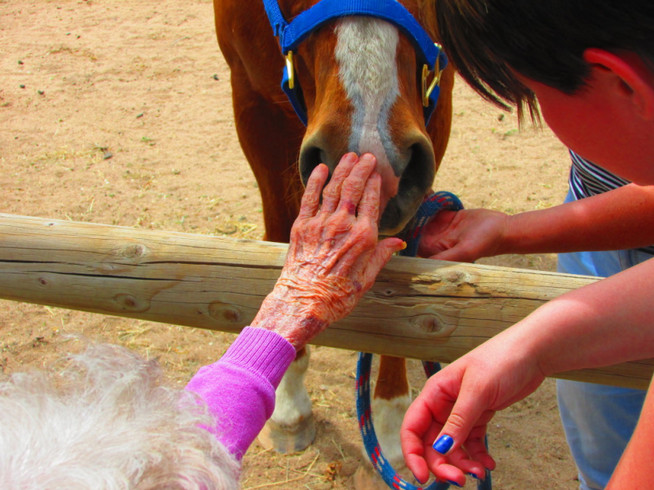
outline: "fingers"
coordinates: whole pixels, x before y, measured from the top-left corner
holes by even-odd
[[[429,479],[430,471],[427,464],[423,441],[416,433],[406,431],[401,434],[402,448],[405,462],[407,467],[419,482],[424,483]]]
[[[407,466],[420,483],[425,483],[432,472],[439,480],[454,483],[459,486],[464,486],[466,479],[466,475],[471,475],[478,479],[484,479],[486,468],[493,469],[495,465],[493,460],[487,454],[485,459],[481,460],[476,459],[468,450],[468,445],[470,441],[466,441],[466,447],[451,450],[446,456],[433,450],[428,441],[434,439],[434,431],[437,425],[432,423],[432,412],[426,403],[421,407],[414,404],[411,409],[414,413],[407,412],[407,416],[415,419],[409,424],[403,424],[401,435],[402,449]]]
[[[484,425],[473,429],[464,443],[463,447],[451,450],[446,457],[430,448],[426,451],[426,458],[427,464],[437,478],[444,480],[456,482],[459,486],[465,483],[465,475],[471,475],[478,479],[483,479],[487,469],[494,469],[495,463],[487,453],[485,442],[486,426]]]
[[[376,223],[379,215],[381,177],[377,174],[372,174],[376,165],[376,158],[370,154],[365,154],[359,159],[355,153],[347,153],[342,157],[333,174],[329,183],[325,188],[325,183],[329,177],[329,171],[326,165],[320,164],[312,171],[302,198],[300,211],[297,218],[306,218],[316,215],[319,210],[328,215],[333,214],[337,209],[344,210],[349,214],[362,214]],[[322,190],[322,205],[320,200]]]
[[[368,208],[376,206],[379,207],[381,183],[381,176],[378,174],[372,174],[376,165],[376,158],[372,155],[368,153],[363,155],[352,169],[343,182],[341,189],[337,210],[353,215],[357,214],[357,209],[361,206],[362,197],[365,195]]]
[[[428,480],[430,474],[426,459],[426,454],[429,443],[439,431],[441,426],[434,421],[434,415],[429,405],[429,400],[424,391],[411,403],[406,412],[401,426],[400,435],[401,447],[407,468],[411,471],[418,481],[425,482]]]
[[[474,254],[470,253],[462,246],[455,245],[454,247],[447,249],[443,251],[430,256],[427,258],[447,261],[466,262],[473,262],[476,258]]]
[[[380,174],[374,172],[368,179],[358,205],[358,216],[362,218],[367,219],[372,223],[376,225],[379,220],[381,199],[380,201],[382,179]],[[364,155],[362,159],[369,155]]]
[[[426,481],[430,471],[439,478],[462,484],[467,473],[483,479],[486,468],[492,469],[496,465],[488,453],[485,444],[486,426],[494,414],[483,401],[484,397],[478,393],[479,386],[466,381],[462,371],[455,363],[448,366],[430,378],[420,394],[410,406],[405,415],[401,430],[401,445],[407,466],[420,481]]]
[[[334,213],[341,199],[341,190],[343,183],[359,160],[355,153],[347,153],[342,157],[333,174],[329,183],[325,188],[323,192],[323,199],[321,209],[321,211],[327,214],[331,214]]]
[[[496,463],[489,453],[486,441],[487,427],[483,425],[472,430],[468,439],[465,444],[466,452],[471,460],[479,467],[478,471],[472,468],[463,470],[468,473],[473,473],[477,478],[482,478],[486,469],[492,470],[495,469]],[[494,412],[488,416],[489,420],[491,419]]]
[[[374,212],[375,202],[379,200],[379,195],[381,186],[380,177],[371,175],[376,167],[376,158],[370,154],[364,154],[360,159],[353,153],[348,153],[342,157],[334,172],[330,181],[323,191],[323,201],[320,210],[329,216],[338,210],[345,211],[349,214],[355,215],[363,196],[365,196],[366,208],[368,213]]]
[[[422,257],[437,258],[441,259],[440,254],[447,251],[457,244],[456,237],[453,237],[450,228],[454,219],[459,211],[441,210],[424,227],[418,250],[418,255]]]
[[[301,201],[301,205],[298,218],[308,218],[316,215],[320,207],[320,195],[329,175],[329,168],[324,164],[319,164],[312,172],[309,178]]]
[[[468,386],[464,379],[459,394],[455,401],[451,411],[439,435],[435,440],[432,446],[436,452],[446,455],[452,450],[459,447],[468,440],[473,428],[485,425],[492,416],[494,412],[487,410],[483,403],[479,394],[475,394],[475,388]]]
[[[372,256],[368,261],[367,272],[372,278],[373,280],[394,254],[406,248],[406,242],[396,237],[391,237],[385,239],[378,243],[376,248]]]

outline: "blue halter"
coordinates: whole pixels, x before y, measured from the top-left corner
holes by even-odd
[[[418,55],[418,60],[424,64],[422,76],[424,115],[426,125],[435,109],[439,93],[438,85],[440,74],[447,64],[447,57],[440,47],[433,42],[428,34],[404,6],[396,0],[322,0],[297,16],[289,23],[284,17],[277,0],[263,0],[264,7],[275,36],[279,38],[282,53],[287,57],[282,82],[282,88],[302,122],[307,125],[307,115],[301,92],[295,80],[293,61],[293,53],[304,39],[316,29],[334,19],[347,16],[365,16],[379,18],[396,25],[412,42]],[[434,78],[430,86],[425,86],[428,73],[434,71]]]

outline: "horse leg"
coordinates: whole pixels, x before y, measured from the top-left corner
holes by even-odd
[[[408,480],[400,443],[400,428],[405,413],[411,403],[405,358],[386,356],[380,356],[379,370],[371,403],[372,417],[376,434],[384,456],[401,476]],[[388,488],[369,462],[359,467],[354,477],[354,487],[361,490],[368,489],[382,490]],[[368,462],[368,455],[364,452],[364,458]]]
[[[306,348],[301,351],[284,376],[276,392],[276,402],[273,414],[260,433],[258,437],[259,442],[267,449],[272,449],[280,453],[290,453],[303,450],[313,442],[316,431],[315,424],[312,413],[311,401],[304,386],[304,379],[309,362],[309,352]]]
[[[257,181],[262,201],[265,232],[263,240],[288,243],[290,238],[290,230],[299,210],[303,189],[297,163],[299,151],[304,132],[304,128],[295,115],[291,116],[279,103],[275,104],[249,87],[244,75],[239,75],[239,68],[232,65],[232,93],[237,134],[243,151]]]

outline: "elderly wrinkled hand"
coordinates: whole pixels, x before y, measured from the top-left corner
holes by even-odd
[[[406,246],[400,238],[387,238],[378,242],[378,222],[380,214],[380,199],[381,177],[375,171],[376,161],[373,155],[366,154],[359,158],[353,152],[343,156],[335,170],[329,183],[325,186],[330,171],[323,163],[315,168],[307,184],[300,211],[291,231],[291,241],[284,267],[274,289],[266,298],[252,325],[277,331],[299,349],[333,322],[349,314],[363,295],[373,284],[377,275],[393,254]]]

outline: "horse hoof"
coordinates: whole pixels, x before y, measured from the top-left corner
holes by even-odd
[[[271,420],[267,422],[258,437],[258,441],[264,448],[273,450],[279,453],[285,454],[302,451],[308,447],[313,441],[315,437],[316,431],[315,424],[312,413],[309,416],[301,418],[299,422],[291,426],[280,424]]]

